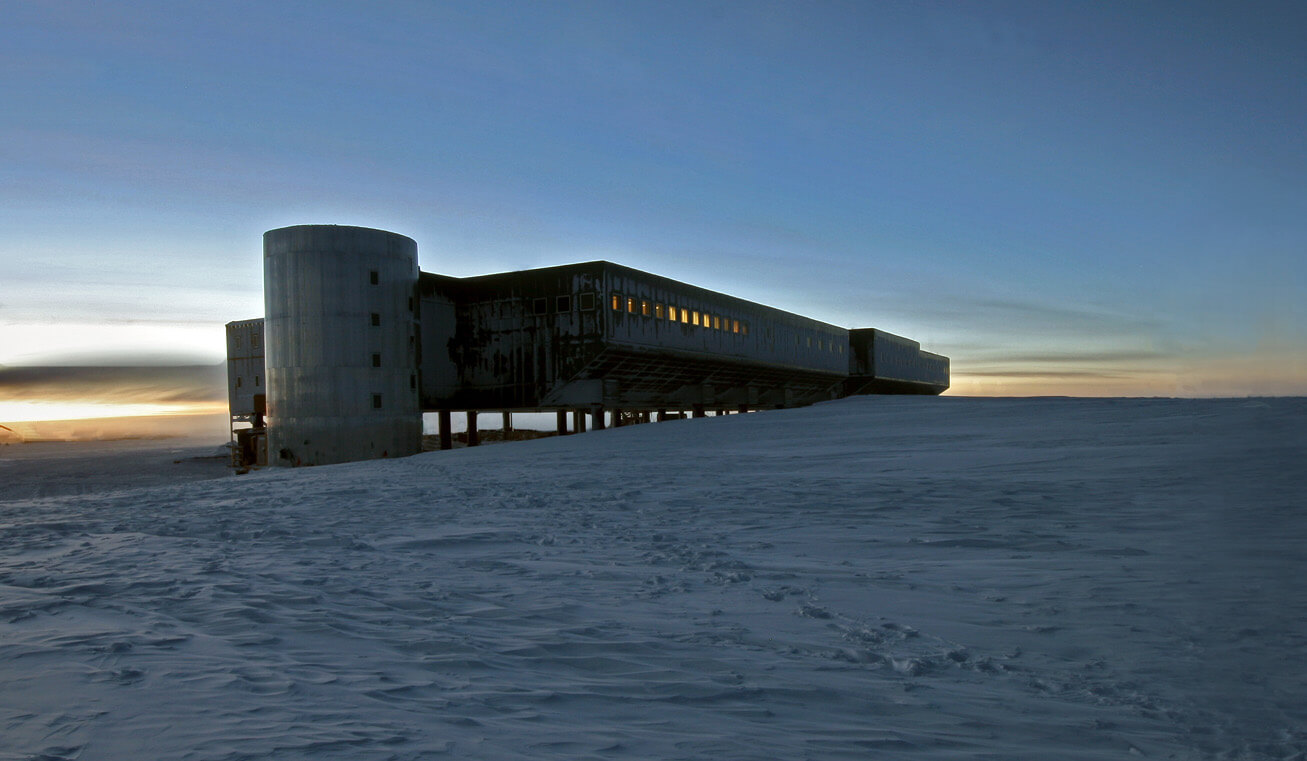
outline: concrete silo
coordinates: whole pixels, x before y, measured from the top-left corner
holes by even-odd
[[[287,465],[316,465],[414,454],[420,450],[421,426],[418,385],[416,242],[405,236],[376,229],[329,225],[300,225],[268,231],[264,236],[265,332],[269,463]]]

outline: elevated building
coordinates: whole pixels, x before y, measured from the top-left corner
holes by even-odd
[[[555,411],[563,433],[565,413],[602,427],[606,413],[616,422],[668,410],[737,410],[795,406],[861,393],[939,394],[949,387],[949,359],[922,350],[916,342],[874,329],[851,330],[605,261],[600,261],[465,278],[419,272],[414,241],[394,233],[357,227],[308,225],[269,231],[264,239],[266,373],[269,462],[276,464],[319,464],[409,454],[419,451],[422,412],[441,412],[442,442],[448,445],[448,411]],[[256,375],[249,356],[234,356],[228,367]],[[249,320],[228,325],[248,331]]]

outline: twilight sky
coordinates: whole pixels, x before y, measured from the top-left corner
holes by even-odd
[[[953,357],[954,394],[1307,395],[1307,4],[1174,2],[614,2],[608,3],[258,2],[5,3],[0,35],[0,343],[1,365],[219,363],[223,322],[262,315],[261,234],[269,228],[309,222],[386,228],[415,238],[422,270],[459,276],[605,258],[849,327],[881,327]]]

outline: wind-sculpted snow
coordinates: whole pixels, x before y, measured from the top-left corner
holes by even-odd
[[[1303,483],[1307,402],[1299,399],[1199,401],[858,398],[806,409],[639,426],[557,439],[122,491],[0,501],[0,758],[629,759],[1102,759],[1141,758],[1302,759],[1307,752],[1307,527]]]

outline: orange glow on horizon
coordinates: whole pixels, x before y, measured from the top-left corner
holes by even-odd
[[[127,417],[147,417],[222,413],[228,410],[225,402],[152,403],[118,403],[62,401],[26,401],[0,400],[0,424],[16,423],[69,421]]]

